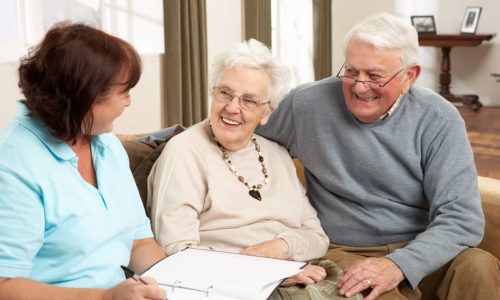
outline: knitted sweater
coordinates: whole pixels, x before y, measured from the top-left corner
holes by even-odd
[[[374,246],[405,241],[410,241],[406,247],[394,251],[386,256],[397,264],[414,288],[422,279],[452,259],[465,248],[475,246],[481,241],[484,229],[484,217],[481,206],[473,157],[463,121],[457,110],[443,98],[430,90],[414,86],[403,98],[398,108],[385,120],[367,124],[358,121],[347,108],[342,92],[342,83],[333,77],[296,88],[283,100],[265,127],[258,128],[258,133],[285,146],[293,156],[301,160],[305,168],[308,195],[332,243],[353,246]]]

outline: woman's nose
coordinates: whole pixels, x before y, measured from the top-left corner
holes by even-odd
[[[237,96],[233,96],[233,97],[230,101],[226,106],[226,110],[230,111],[231,112],[235,112],[239,111],[240,107],[239,102],[239,98]]]

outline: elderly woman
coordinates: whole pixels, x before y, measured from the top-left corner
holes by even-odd
[[[110,133],[114,121],[130,103],[129,91],[138,82],[141,72],[140,58],[132,46],[122,40],[83,24],[59,24],[49,30],[41,43],[22,60],[19,69],[19,86],[27,99],[18,103],[17,117],[0,134],[0,299],[97,299],[165,299],[165,292],[149,279],[147,285],[125,278],[119,265],[129,265],[137,271],[144,270],[164,256],[163,251],[156,245],[129,168],[127,156],[118,139]]]
[[[148,205],[151,209],[151,218],[156,239],[167,255],[189,247],[225,251],[273,258],[303,261],[319,258],[327,251],[329,242],[297,176],[294,165],[286,149],[276,143],[254,134],[255,127],[266,123],[270,115],[288,90],[289,70],[273,59],[267,47],[253,39],[241,44],[235,49],[216,57],[213,68],[212,97],[210,118],[193,126],[169,141],[153,168],[148,180]],[[297,283],[308,284],[321,281],[327,275],[322,267],[309,265],[302,273],[285,281],[285,286]]]

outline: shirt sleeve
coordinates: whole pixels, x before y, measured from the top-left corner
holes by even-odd
[[[153,237],[153,233],[151,227],[151,223],[148,217],[146,216],[143,204],[141,199],[137,191],[137,197],[132,197],[136,199],[133,204],[134,206],[134,210],[137,215],[138,222],[134,236],[134,240],[143,239]],[[135,188],[135,183],[133,180],[131,184]]]
[[[423,278],[451,260],[460,252],[469,247],[477,246],[483,237],[484,227],[484,220],[477,183],[477,176],[472,151],[462,118],[458,118],[445,120],[443,126],[432,126],[423,137],[424,141],[427,145],[423,160],[424,179],[423,183],[425,196],[429,201],[429,224],[426,230],[420,234],[405,247],[394,251],[386,256],[397,264],[414,289]]]
[[[158,243],[167,255],[172,254],[188,247],[194,247],[199,248],[200,237],[199,230],[199,215],[202,211],[207,191],[205,171],[201,169],[204,162],[200,162],[201,156],[195,155],[193,147],[183,147],[173,139],[166,146],[153,168],[148,180],[151,208],[151,217],[153,224],[153,230]]]
[[[153,237],[150,221],[145,212],[145,209],[130,167],[128,155],[120,140],[113,133],[107,133],[100,138],[106,138],[108,143],[111,145],[113,154],[105,158],[112,161],[108,162],[114,165],[113,170],[120,170],[119,175],[123,181],[120,184],[119,188],[121,194],[123,192],[128,200],[128,209],[133,212],[136,222],[136,227],[133,238],[135,240],[143,239]],[[117,180],[108,176],[106,180]]]
[[[44,207],[39,195],[33,186],[24,178],[10,170],[0,166],[0,273],[0,277],[29,277],[33,264],[33,260],[41,246],[44,240],[44,229],[45,225],[44,214]]]

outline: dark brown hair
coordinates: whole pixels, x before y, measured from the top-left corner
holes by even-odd
[[[141,64],[140,57],[131,45],[123,40],[87,25],[64,22],[56,24],[49,30],[40,44],[30,49],[28,55],[22,58],[18,69],[19,75],[19,86],[26,99],[24,102],[31,111],[31,115],[41,120],[52,134],[61,140],[75,142],[78,136],[89,134],[92,126],[92,117],[89,112],[94,102],[98,101],[108,92],[112,85],[118,84],[123,85],[124,90],[128,90],[136,85],[141,75]],[[118,78],[124,71],[127,76],[125,82],[117,82]]]

